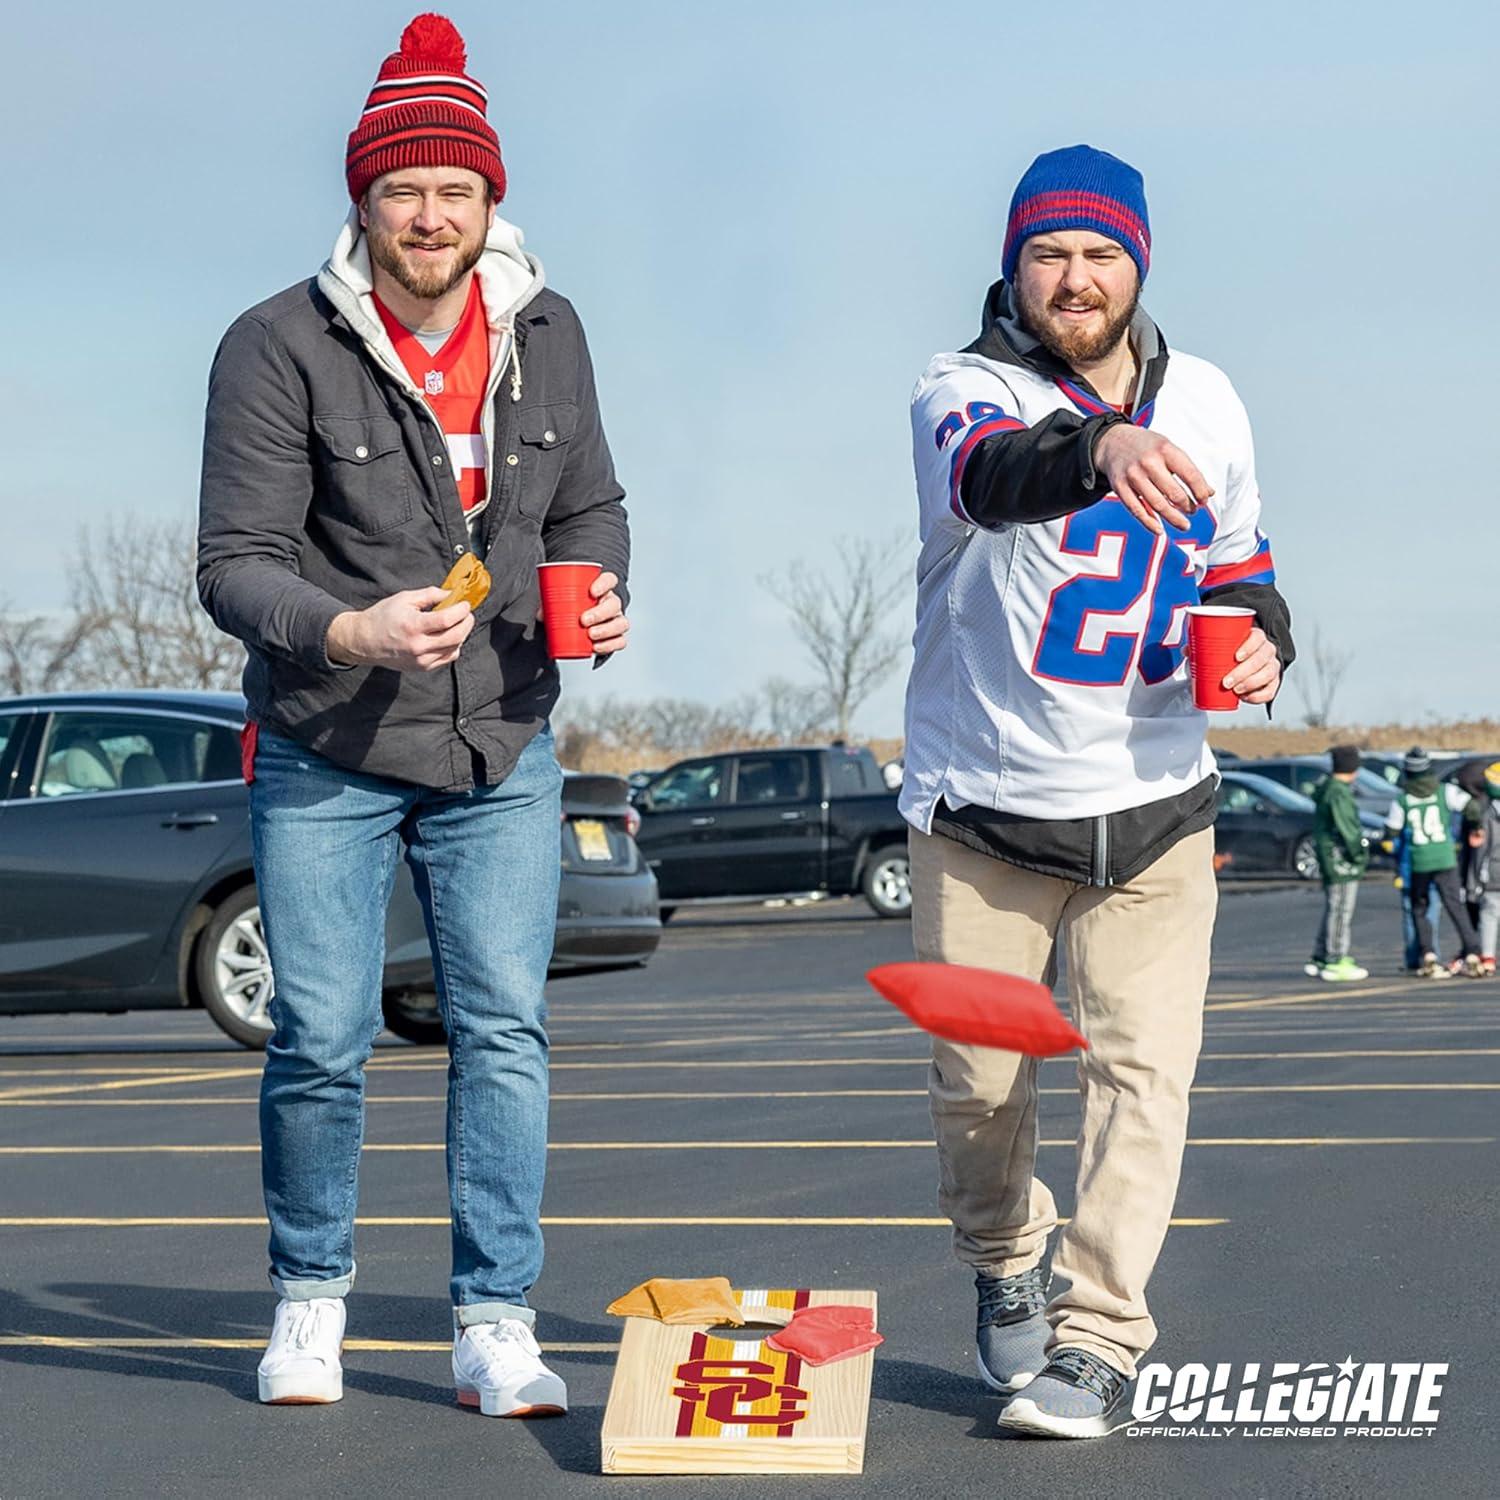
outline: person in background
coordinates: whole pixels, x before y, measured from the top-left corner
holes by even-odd
[[[1360,769],[1360,752],[1354,745],[1338,745],[1331,750],[1332,772],[1315,790],[1316,819],[1315,830],[1319,867],[1324,893],[1324,909],[1311,958],[1304,972],[1331,982],[1350,982],[1368,978],[1368,970],[1355,963],[1350,953],[1353,915],[1362,878],[1370,856],[1351,787]]]
[[[1457,875],[1457,857],[1449,816],[1455,798],[1462,799],[1463,794],[1436,781],[1430,756],[1421,747],[1413,747],[1403,760],[1404,789],[1393,804],[1386,824],[1392,835],[1403,834],[1408,841],[1411,865],[1410,898],[1421,955],[1419,974],[1434,979],[1447,974],[1438,957],[1435,930],[1427,915],[1429,891],[1435,886],[1445,911],[1458,932],[1462,952],[1450,971],[1477,978],[1483,973],[1476,933],[1464,905]]]
[[[1403,960],[1406,971],[1415,975],[1422,967],[1423,955],[1411,898],[1411,880],[1412,874],[1411,841],[1404,830],[1390,842],[1390,848],[1395,860],[1397,872],[1393,883],[1401,893],[1401,903],[1403,930]],[[1438,889],[1435,885],[1428,889],[1426,917],[1429,925],[1434,928],[1440,919],[1441,905]]]
[[[1481,967],[1485,976],[1495,976],[1497,940],[1500,935],[1500,760],[1484,767],[1482,787],[1465,806],[1463,814],[1465,852],[1468,857],[1465,875],[1465,897],[1476,909]]]

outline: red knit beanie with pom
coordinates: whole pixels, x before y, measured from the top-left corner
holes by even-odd
[[[489,180],[496,201],[504,200],[506,175],[496,134],[486,119],[487,93],[481,85],[466,74],[466,52],[462,36],[446,17],[429,13],[415,17],[402,34],[399,50],[385,58],[359,122],[347,141],[346,178],[351,198],[358,202],[374,179],[396,169],[423,166],[448,166],[469,169]]]

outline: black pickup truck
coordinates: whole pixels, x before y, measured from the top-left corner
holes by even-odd
[[[655,776],[632,794],[642,822],[635,840],[657,877],[664,922],[677,905],[862,893],[880,917],[909,917],[911,901],[905,824],[871,751],[836,745],[829,748],[780,748],[732,752],[679,762]]]

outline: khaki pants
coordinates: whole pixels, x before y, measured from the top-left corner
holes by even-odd
[[[1211,829],[1188,836],[1127,885],[1097,889],[1026,871],[939,835],[910,834],[914,941],[918,958],[1002,970],[1051,983],[1058,938],[1065,943],[1073,1022],[1090,1043],[1077,1066],[1082,1103],[1075,1213],[1060,1237],[1052,1268],[1071,1284],[1048,1307],[1050,1346],[1080,1345],[1130,1376],[1157,1334],[1144,1295],[1171,1217],[1185,1144],[1190,1089],[1200,1045],[1217,895]],[[1034,1173],[1038,1134],[1038,1061],[1024,1055],[934,1039],[929,1093],[940,1164],[940,1206],[953,1222],[955,1253],[965,1263],[1007,1276],[1037,1264],[1058,1218],[1052,1194]]]

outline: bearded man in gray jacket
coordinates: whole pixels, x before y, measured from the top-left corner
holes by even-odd
[[[277,984],[261,1099],[263,1179],[270,1230],[270,1279],[280,1298],[258,1379],[260,1400],[280,1404],[339,1400],[345,1296],[354,1282],[353,1223],[362,1135],[364,1066],[379,1028],[385,909],[403,850],[426,917],[450,1055],[446,1149],[452,1221],[453,1368],[459,1401],[496,1416],[566,1411],[565,1384],[542,1362],[526,1297],[542,1266],[540,1207],[547,1140],[547,1048],[543,988],[553,938],[558,884],[561,776],[547,723],[560,686],[538,625],[538,563],[586,559],[603,565],[585,616],[598,662],[624,646],[628,532],[579,319],[495,210],[507,181],[483,86],[469,76],[462,38],[442,16],[415,19],[383,66],[346,150],[351,213],[323,271],[243,314],[226,333],[211,371],[201,493],[199,592],[210,615],[248,647],[246,759],[261,915]],[[443,607],[439,582],[466,552],[482,558],[494,580],[487,599]]]

